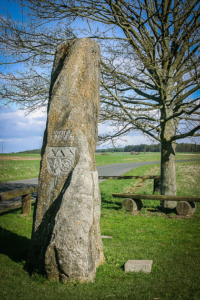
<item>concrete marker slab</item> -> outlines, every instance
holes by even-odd
[[[132,272],[138,272],[151,273],[152,263],[153,265],[153,260],[129,260],[125,263],[124,268],[125,273]]]

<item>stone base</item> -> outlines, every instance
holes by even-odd
[[[168,209],[172,209],[176,208],[177,204],[177,201],[171,201],[167,200],[165,201],[161,201],[160,204],[162,208]]]
[[[153,263],[153,260],[130,260],[126,262],[124,268],[125,273],[130,272],[139,272],[141,271],[145,273],[149,273],[151,272],[151,268]]]

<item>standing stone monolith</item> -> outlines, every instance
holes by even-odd
[[[65,42],[59,45],[56,53],[51,78],[51,82],[46,129],[44,134],[42,150],[42,158],[40,171],[38,197],[35,207],[31,246],[26,266],[33,272],[45,273],[51,281],[59,281],[65,282],[69,280],[82,282],[94,280],[96,269],[104,260],[103,250],[99,224],[101,201],[98,180],[98,175],[95,160],[95,152],[97,141],[97,134],[99,110],[100,66],[100,52],[99,45],[92,39],[84,38]]]

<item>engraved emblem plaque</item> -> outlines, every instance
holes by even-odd
[[[69,130],[55,130],[52,136],[51,137],[52,140],[60,140],[67,141],[70,135],[71,131]]]
[[[47,147],[47,168],[49,173],[55,176],[56,175],[57,176],[64,175],[68,173],[72,170],[74,164],[75,158],[76,147]]]

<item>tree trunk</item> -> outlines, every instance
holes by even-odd
[[[175,150],[176,144],[175,142],[167,141],[167,136],[169,132],[173,131],[173,125],[171,121],[170,124],[166,124],[170,127],[169,128],[165,127],[165,133],[163,137],[162,139],[161,137],[161,195],[176,195],[176,180],[175,161]],[[177,202],[173,201],[163,201],[165,202],[161,202],[161,204],[164,208],[168,208],[172,209],[176,207],[177,206]]]

